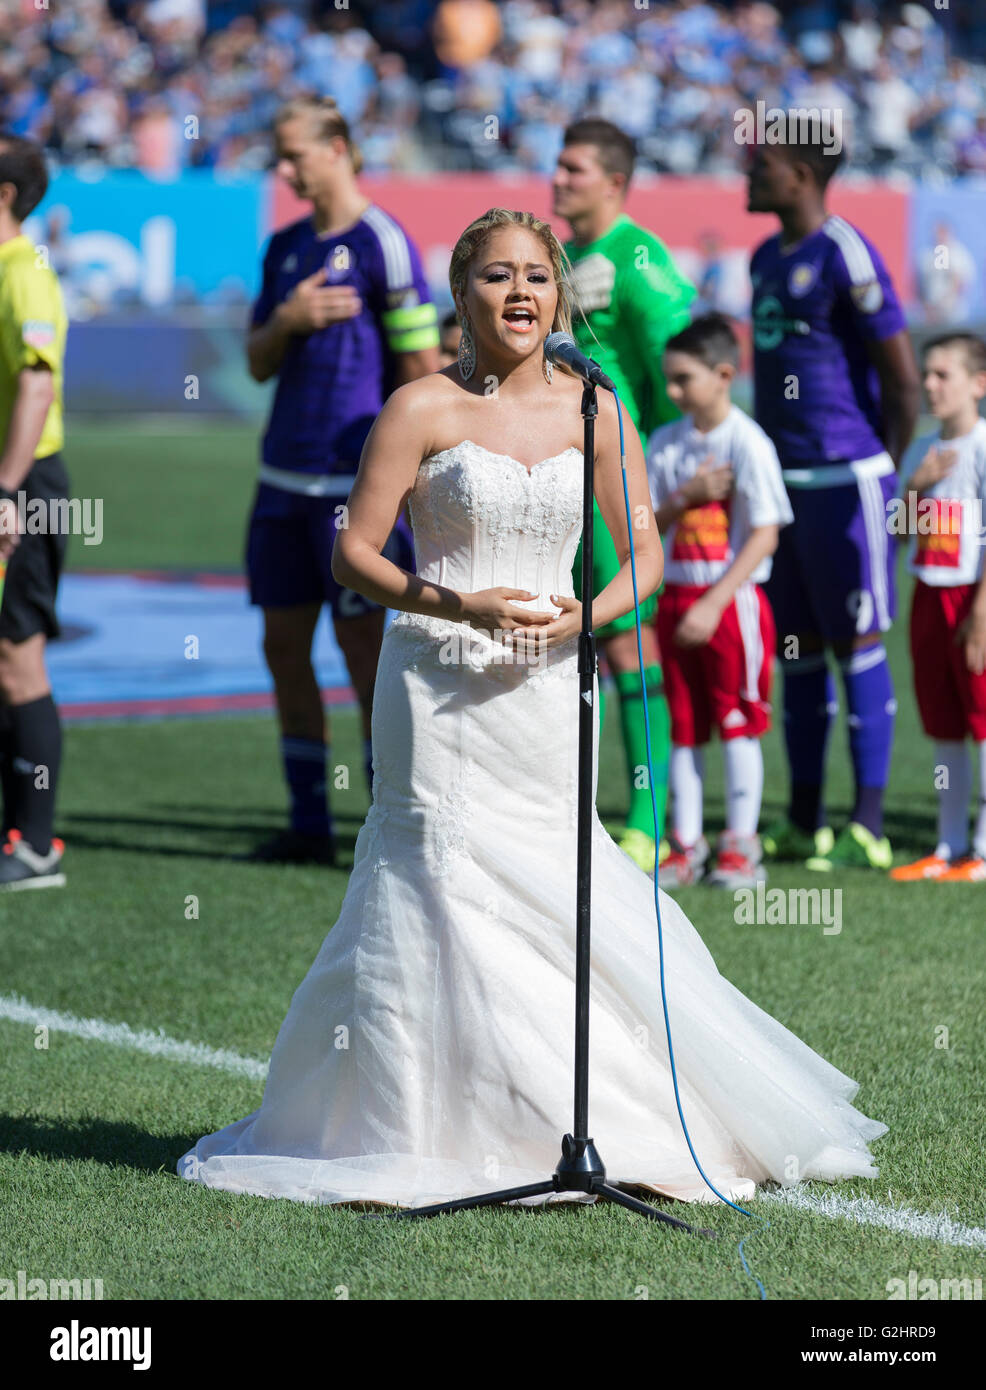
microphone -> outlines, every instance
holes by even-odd
[[[588,383],[598,386],[615,393],[616,388],[613,382],[593,359],[581,351],[571,335],[560,331],[549,333],[544,343],[544,354],[552,363],[567,366]]]

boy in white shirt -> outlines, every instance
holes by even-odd
[[[916,696],[924,730],[935,742],[935,782],[939,790],[938,842],[932,854],[889,871],[895,881],[986,882],[986,582],[983,523],[986,500],[986,422],[979,415],[979,404],[986,393],[986,342],[970,333],[951,333],[929,342],[924,349],[924,386],[932,414],[940,421],[939,429],[914,441],[903,457],[901,469],[904,514],[912,516],[914,536],[907,568],[916,576],[910,620],[910,641]],[[976,745],[979,771],[980,803],[970,852],[969,807],[972,791],[972,769],[966,740],[970,736]]]
[[[761,427],[731,403],[730,389],[739,361],[739,345],[728,321],[718,313],[701,316],[669,341],[663,355],[668,394],[685,416],[654,431],[647,444],[647,464],[653,505],[665,547],[665,590],[659,601],[657,624],[671,723],[670,785],[672,805],[670,852],[659,868],[659,886],[673,888],[696,882],[705,874],[710,849],[703,835],[703,749],[714,725],[722,742],[726,777],[727,829],[719,836],[715,864],[704,880],[710,885],[729,888],[750,886],[766,877],[758,832],[763,782],[760,738],[770,725],[770,692],[775,636],[772,613],[760,586],[768,576],[780,528],[794,519],[774,446]]]

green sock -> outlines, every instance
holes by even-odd
[[[619,672],[615,677],[619,698],[622,730],[631,784],[627,828],[640,830],[653,836],[655,828],[651,797],[647,775],[647,748],[641,694],[641,681],[639,672]],[[658,819],[656,840],[660,839],[663,834],[667,794],[670,747],[670,723],[668,707],[663,693],[663,680],[660,665],[654,664],[644,670],[647,694],[647,710],[651,736],[651,759]]]

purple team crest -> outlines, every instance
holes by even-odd
[[[356,263],[356,256],[353,248],[346,243],[342,242],[335,245],[330,249],[325,259],[324,266],[328,282],[335,284],[343,283],[351,277],[355,269]]]
[[[807,294],[812,287],[817,277],[817,269],[812,263],[802,262],[793,267],[790,273],[788,281],[788,288],[791,295],[797,299]]]

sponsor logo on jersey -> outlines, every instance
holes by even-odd
[[[675,528],[671,557],[672,561],[716,561],[727,560],[729,553],[729,511],[731,498],[724,501],[715,500],[686,510],[679,518]]]
[[[616,265],[602,254],[593,253],[574,263],[571,270],[570,284],[578,306],[585,313],[608,308],[611,302],[616,274]]]
[[[925,525],[917,528],[915,561],[920,566],[958,568],[961,562],[961,541],[963,504],[961,498],[921,497],[920,506],[925,512]]]
[[[286,257],[282,263],[281,270],[286,273],[292,273],[297,269],[298,263],[298,257],[296,253],[291,253]]]
[[[817,277],[817,268],[809,263],[801,263],[793,266],[788,279],[788,289],[790,294],[796,298],[802,297],[810,291]]]
[[[753,311],[753,335],[755,347],[760,350],[770,351],[778,347],[789,333],[806,337],[810,332],[810,325],[802,319],[790,318],[785,315],[783,303],[774,295],[766,295],[756,301]]]
[[[884,300],[883,290],[879,281],[873,281],[865,284],[851,286],[850,292],[855,305],[861,312],[869,314],[875,313],[882,307]]]
[[[54,322],[33,320],[24,321],[22,332],[23,341],[29,346],[39,349],[49,346],[56,340],[56,326]]]

